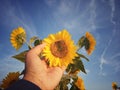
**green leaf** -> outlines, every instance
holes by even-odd
[[[81,61],[83,60],[78,59],[80,60],[75,60],[75,64],[77,68],[78,68],[83,72],[86,74],[86,73],[83,62]]]
[[[86,59],[88,61],[90,60],[85,56],[81,54],[77,53],[79,56],[80,57]]]
[[[28,51],[23,51],[25,52],[22,52],[14,56],[11,56],[14,58],[22,62],[25,62],[25,56]]]
[[[42,40],[38,39],[36,41],[35,39],[34,46],[40,45],[38,44],[42,44]]]
[[[86,74],[86,73],[83,62],[82,61],[80,58],[81,57],[76,57],[73,61],[74,63],[68,65],[67,69],[66,70],[67,73],[74,74],[75,72],[80,70]]]
[[[30,39],[29,43],[31,44],[37,39],[39,38],[35,36],[31,38]]]
[[[65,74],[64,73],[59,84],[54,90],[68,90],[68,86],[67,86],[70,82],[70,76]]]
[[[78,53],[77,52],[78,56],[79,57],[75,57],[75,59],[73,61],[74,63],[68,65],[67,70],[66,68],[66,72],[69,72],[70,74],[74,74],[75,72],[80,70],[86,74],[86,73],[83,62],[82,62],[81,58],[83,58],[87,60],[88,62],[89,60],[89,59],[83,55]]]

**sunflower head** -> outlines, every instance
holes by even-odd
[[[26,34],[25,30],[21,27],[17,27],[19,28],[14,29],[11,34],[10,37],[10,41],[12,45],[16,50],[20,49],[20,48],[24,43],[26,40]]]
[[[83,82],[82,78],[78,77],[77,82],[76,80],[75,84],[80,90],[85,90],[84,81]]]
[[[95,48],[96,42],[95,37],[94,39],[93,35],[88,32],[86,32],[85,39],[85,48],[87,51],[88,55],[90,55]]]
[[[112,86],[113,90],[116,90],[117,88],[117,83],[116,82],[112,82]]]
[[[46,43],[46,45],[44,49],[43,50],[43,56],[45,56],[45,57],[48,61],[49,62],[49,66],[66,66],[70,63],[72,63],[72,58],[73,60],[76,55],[77,57],[76,50],[77,48],[74,44],[73,40],[71,39],[71,35],[69,34],[67,30],[63,30],[55,34],[51,34],[46,38],[42,41],[45,43]]]
[[[20,73],[18,72],[10,72],[3,80],[1,85],[0,86],[0,87],[5,89],[14,83],[18,80],[19,80],[19,77]]]

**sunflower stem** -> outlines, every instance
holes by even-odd
[[[26,44],[27,44],[30,49],[32,49],[32,46],[25,40],[27,39],[22,38]]]
[[[24,42],[27,44],[30,49],[32,49],[32,46],[26,41]]]

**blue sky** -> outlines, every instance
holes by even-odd
[[[72,35],[72,37],[75,42],[76,43],[78,39],[88,31],[92,33],[96,39],[97,43],[96,48],[92,55],[90,56],[86,56],[90,59],[90,63],[83,60],[87,71],[87,74],[80,73],[79,76],[81,76],[84,80],[86,88],[86,90],[111,90],[111,82],[116,81],[120,87],[120,29],[120,0],[0,0],[0,38],[1,36],[0,43],[0,81],[1,81],[4,76],[10,71],[20,71],[24,68],[24,64],[10,57],[22,51],[27,49],[26,45],[25,45],[18,51],[17,51],[12,47],[10,42],[9,40],[11,31],[19,26],[20,26],[24,27],[27,33],[27,37],[28,41],[31,36],[37,36],[42,39],[46,37],[51,33],[55,33],[63,29],[67,29]],[[84,49],[83,50],[82,48],[81,53],[87,55]]]

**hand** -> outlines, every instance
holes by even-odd
[[[41,60],[39,56],[41,52],[45,45],[46,44],[42,44],[40,45],[39,45],[33,48],[27,53],[25,63],[25,74],[23,78],[24,79],[29,81],[35,84],[41,88],[43,90],[53,90],[59,83],[64,72],[65,68],[63,67],[64,68],[56,67],[50,67],[46,64],[45,60]]]

